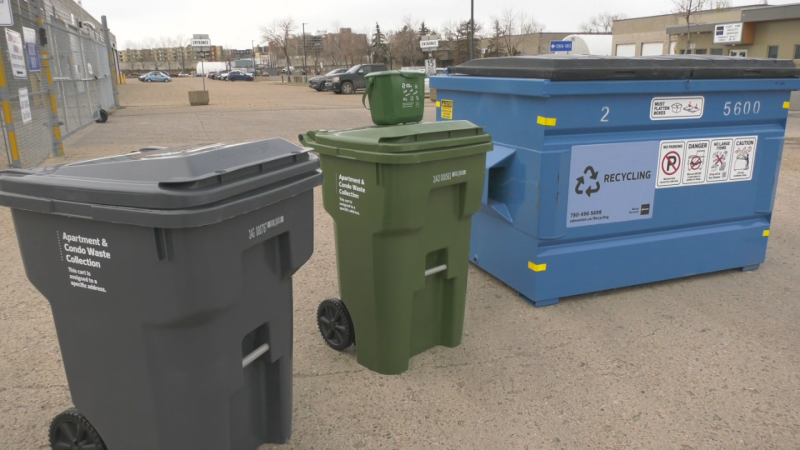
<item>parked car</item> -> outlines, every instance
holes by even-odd
[[[207,77],[207,78],[211,79],[215,79],[218,74],[218,72],[214,71],[210,71],[212,72],[208,72]]]
[[[368,73],[386,71],[387,69],[386,64],[361,64],[352,67],[342,74],[331,76],[326,79],[326,83],[330,86],[330,90],[337,94],[350,94],[354,93],[358,90],[366,88],[365,77]]]
[[[227,77],[227,80],[232,82],[238,80],[249,81],[253,81],[254,77],[251,75],[247,73],[240,71],[230,71]]]
[[[314,77],[309,80],[309,87],[317,91],[321,91],[326,90],[327,86],[326,81],[327,77],[333,77],[333,76],[345,73],[348,69],[340,68],[331,71],[324,75]]]
[[[189,77],[192,75],[182,72],[178,74],[178,77]]]
[[[158,71],[154,71],[145,75],[142,81],[147,82],[171,82],[172,78],[168,75],[162,72]]]
[[[283,74],[287,74],[289,73],[289,69],[288,68],[285,68],[281,69],[280,73]]]
[[[228,71],[222,71],[224,72],[220,72],[216,77],[215,80],[227,81],[227,78],[230,72]]]

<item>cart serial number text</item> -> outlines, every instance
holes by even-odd
[[[436,175],[433,175],[433,183],[437,183],[450,180],[458,177],[465,176],[467,172],[466,170],[460,170],[440,174]]]
[[[281,216],[261,224],[248,230],[249,239],[253,239],[258,237],[266,233],[269,229],[284,223],[284,216]]]

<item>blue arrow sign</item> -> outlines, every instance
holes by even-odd
[[[573,48],[573,41],[550,41],[550,51],[555,52],[571,52]]]

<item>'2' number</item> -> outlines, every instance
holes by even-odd
[[[608,117],[610,113],[610,109],[608,106],[604,106],[601,111],[605,113],[604,114],[601,119],[600,121],[603,122],[609,122]]]

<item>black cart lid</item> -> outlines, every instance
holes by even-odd
[[[148,148],[126,154],[27,170],[15,169],[0,171],[0,205],[20,209],[80,216],[102,220],[135,224],[170,227],[177,226],[197,226],[247,212],[241,208],[245,203],[251,205],[264,203],[247,201],[247,197],[258,195],[265,199],[270,190],[279,191],[284,197],[321,184],[318,159],[302,148],[282,139],[269,139],[232,145],[218,144],[195,147],[169,148]],[[164,220],[135,219],[140,214],[170,219]],[[194,217],[199,220],[180,220],[181,215]],[[203,208],[214,213],[204,215]],[[272,195],[271,202],[281,200]]]
[[[569,55],[540,55],[475,59],[449,69],[450,73],[475,76],[510,78],[532,78],[556,81],[658,80],[685,79],[752,79],[800,77],[800,69],[790,60],[767,59],[715,56],[673,55],[646,57],[628,57]]]

